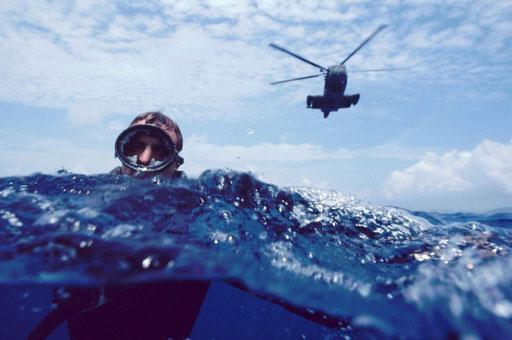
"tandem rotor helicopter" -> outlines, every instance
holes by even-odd
[[[307,98],[307,108],[320,109],[324,114],[324,118],[328,117],[330,112],[336,111],[340,108],[347,108],[358,103],[361,94],[347,95],[344,94],[347,83],[347,72],[344,64],[348,60],[381,31],[387,27],[387,25],[381,25],[338,65],[333,65],[326,68],[310,61],[284,48],[272,43],[269,46],[288,54],[300,60],[320,69],[320,74],[278,81],[270,83],[272,85],[318,77],[318,76],[325,75],[324,93],[323,96],[313,96],[309,95]],[[384,71],[403,70],[409,68],[390,68],[388,69],[358,70],[352,72],[373,72]]]

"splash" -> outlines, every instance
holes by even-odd
[[[63,172],[55,176],[38,174],[0,179],[0,281],[5,284],[97,285],[174,279],[229,280],[238,282],[259,294],[285,300],[317,313],[351,319],[346,332],[368,328],[383,336],[426,337],[443,337],[453,334],[487,338],[510,334],[512,313],[512,258],[510,254],[512,214],[495,215],[431,214],[369,204],[339,192],[300,187],[283,188],[260,182],[249,174],[226,170],[208,170],[198,178],[170,181],[165,178],[137,179],[115,175],[82,176]]]

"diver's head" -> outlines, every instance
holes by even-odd
[[[148,112],[139,115],[132,121],[129,127],[120,134],[116,141],[115,149],[116,155],[122,162],[122,173],[132,177],[146,177],[160,174],[172,177],[184,160],[177,154],[182,150],[183,142],[181,131],[176,123],[170,118],[160,112]]]

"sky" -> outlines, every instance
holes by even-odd
[[[208,169],[231,169],[251,172],[257,179],[280,186],[307,186],[342,192],[375,204],[390,205],[416,210],[481,212],[512,206],[512,9],[511,1],[481,0],[346,1],[172,0],[137,1],[57,0],[25,1],[3,0],[0,10],[0,142],[3,157],[0,167],[0,177],[28,175],[37,172],[52,174],[63,168],[74,173],[95,174],[108,172],[120,163],[114,157],[114,139],[138,113],[160,110],[177,121],[184,135],[183,170],[193,179]],[[317,69],[268,46],[271,41],[325,67],[339,63],[381,24],[389,25],[345,64],[349,72],[365,69],[407,67],[411,69],[392,72],[349,73],[346,94],[362,94],[358,105],[332,113],[326,120],[320,111],[306,108],[306,96],[323,94],[323,77],[272,86],[269,82],[319,73]]]

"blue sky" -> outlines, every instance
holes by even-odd
[[[35,172],[52,173],[63,167],[72,172],[91,174],[106,172],[118,164],[113,157],[113,141],[137,113],[161,109],[180,124],[184,137],[184,169],[191,178],[208,169],[225,167],[254,173],[259,179],[282,186],[303,185],[341,191],[373,203],[394,205],[411,209],[479,211],[512,206],[512,4],[508,1],[450,1],[426,0],[404,1],[212,1],[43,1],[6,1],[0,10],[0,115],[0,146],[4,156],[0,166],[0,176],[26,175]],[[315,74],[316,69],[267,46],[272,41],[326,67],[340,62],[381,24],[390,25],[346,63],[348,71],[388,67],[413,67],[405,72],[349,74],[347,94],[361,93],[359,105],[333,113],[325,120],[321,112],[304,108],[306,96],[323,93],[322,77],[270,87],[271,81]]]

